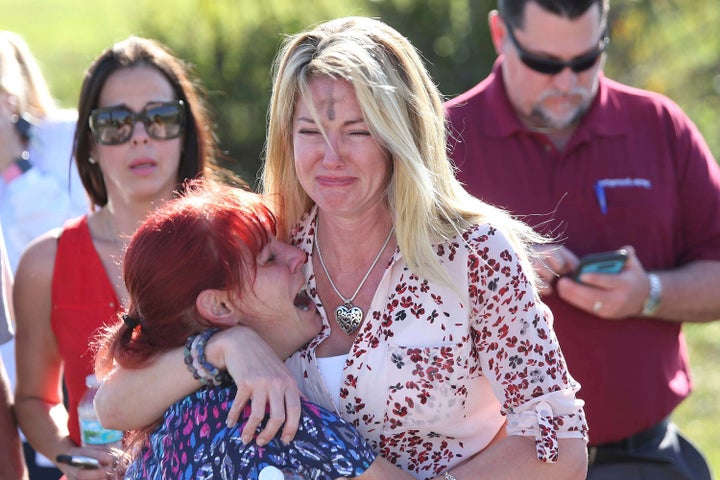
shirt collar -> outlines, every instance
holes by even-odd
[[[503,57],[501,55],[495,62],[491,72],[485,80],[475,88],[484,88],[487,94],[487,106],[482,113],[482,123],[486,135],[499,138],[507,137],[520,132],[533,133],[519,119],[508,97],[503,79],[502,66]],[[572,142],[587,140],[595,135],[606,136],[613,136],[626,132],[628,127],[627,115],[623,115],[617,100],[611,93],[608,87],[609,80],[600,71],[598,91],[588,111],[579,124],[574,137],[578,137]]]

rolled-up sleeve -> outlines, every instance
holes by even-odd
[[[527,278],[523,269],[527,262],[522,262],[506,237],[497,230],[489,229],[492,234],[474,237],[479,258],[470,259],[476,269],[476,274],[470,273],[470,291],[475,342],[483,374],[486,375],[508,421],[507,431],[509,435],[533,436],[536,441],[537,458],[544,462],[556,462],[558,457],[558,438],[581,438],[587,440],[587,424],[584,413],[584,402],[575,395],[581,387],[571,376],[552,326],[552,315],[547,306],[542,303],[537,292]]]

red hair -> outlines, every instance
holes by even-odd
[[[231,290],[239,294],[255,274],[257,256],[276,233],[276,219],[259,195],[239,188],[214,183],[208,180],[195,180],[188,183],[184,192],[177,198],[167,202],[152,212],[132,237],[126,252],[123,265],[123,278],[129,294],[129,305],[126,314],[140,323],[134,328],[119,320],[100,336],[95,368],[101,378],[112,368],[113,360],[125,368],[140,368],[154,355],[183,345],[188,336],[206,329],[209,325],[194,306],[200,291],[207,289]]]

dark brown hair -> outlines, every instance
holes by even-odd
[[[597,5],[600,10],[602,28],[606,24],[609,5],[609,0],[498,0],[498,10],[501,16],[510,27],[515,28],[523,29],[525,22],[525,9],[528,3],[535,3],[542,9],[556,15],[573,19],[583,15],[592,5]]]
[[[89,67],[84,77],[78,104],[78,119],[75,134],[73,151],[80,178],[94,206],[104,206],[108,201],[106,188],[102,174],[97,164],[90,163],[90,153],[94,142],[89,126],[89,115],[97,106],[102,89],[110,75],[121,69],[142,65],[153,67],[163,74],[171,85],[178,100],[183,100],[186,110],[186,126],[177,178],[178,187],[182,185],[185,180],[205,176],[209,174],[216,151],[216,141],[212,130],[208,112],[204,103],[203,91],[195,75],[184,61],[178,58],[166,47],[155,40],[132,36],[105,50]]]

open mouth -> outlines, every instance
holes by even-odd
[[[314,304],[312,300],[309,296],[304,288],[299,291],[294,300],[294,306],[299,309],[303,311],[309,311],[314,308]]]

